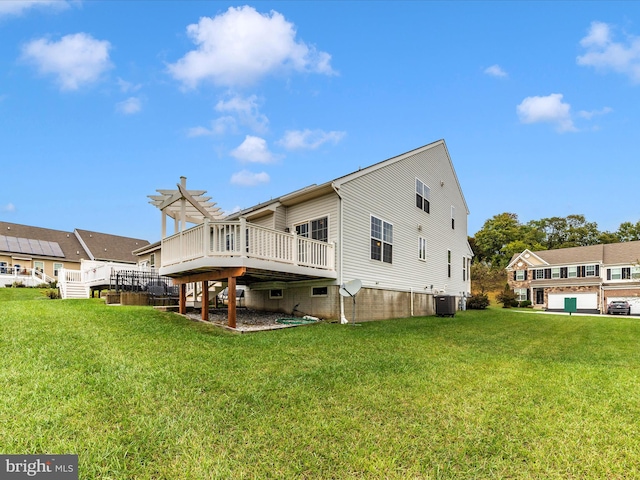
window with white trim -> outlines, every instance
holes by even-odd
[[[42,261],[34,261],[34,268],[35,270],[40,272],[44,272],[44,262]]]
[[[596,274],[596,266],[594,265],[586,265],[585,270],[585,276],[595,276]]]
[[[631,277],[632,279],[636,279],[640,278],[640,266],[634,266],[632,267],[631,268]]]
[[[450,279],[451,275],[451,250],[447,250],[447,264],[448,262],[447,269],[447,274]]]
[[[428,213],[430,212],[430,188],[420,180],[416,177],[416,207]]]
[[[525,270],[516,270],[515,280],[518,281],[524,281],[525,279]]]
[[[419,260],[426,261],[426,238],[422,237],[419,237]]]
[[[324,217],[316,219],[310,221],[295,225],[296,234],[300,236],[326,242],[328,241],[328,217]]]
[[[455,229],[455,207],[453,206],[451,206],[451,228],[454,229]]]
[[[383,220],[372,215],[371,218],[371,236],[370,259],[388,263],[392,263],[393,239],[393,225]]]
[[[53,265],[54,271],[54,275],[56,278],[59,274],[59,271],[63,268],[63,264],[61,263],[55,263]]]
[[[535,272],[535,279],[544,279],[544,269],[536,269]]]
[[[552,268],[551,269],[551,278],[554,279],[559,279],[560,277],[560,267],[554,267]]]
[[[463,267],[462,271],[463,277],[462,276],[463,281],[466,281],[467,277],[467,259],[463,257],[462,259]]]
[[[526,301],[527,299],[527,289],[525,288],[515,288],[514,291],[516,298],[517,301]]]
[[[567,274],[568,278],[576,278],[577,276],[577,266],[569,266],[568,268],[568,272]]]
[[[149,264],[151,268],[155,268],[155,253],[151,253],[150,256]]]
[[[622,278],[622,268],[618,267],[616,268],[612,268],[610,269],[611,275],[611,280],[621,280]]]

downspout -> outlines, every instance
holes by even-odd
[[[413,317],[414,315],[414,292],[413,287],[411,287],[410,292],[410,316]]]
[[[339,275],[338,279],[339,285],[343,285],[344,281],[343,276],[343,209],[343,200],[339,192],[339,188],[332,182],[332,187],[339,199],[339,233],[338,242],[339,254],[338,261]],[[348,323],[345,313],[344,297],[340,294],[340,321],[342,325]]]

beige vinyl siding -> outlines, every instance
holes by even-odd
[[[286,222],[291,231],[295,231],[294,225],[301,223],[324,217],[328,217],[328,241],[331,242],[337,241],[338,231],[338,222],[339,200],[336,194],[331,193],[306,202],[288,207]]]
[[[252,224],[257,225],[267,228],[274,229],[274,215],[272,214],[268,214],[270,215],[266,215],[259,218],[250,220],[251,225]]]
[[[469,255],[467,240],[467,210],[443,144],[437,144],[430,148],[352,179],[342,184],[339,191],[344,201],[343,210],[344,245],[343,270],[344,282],[358,277],[367,287],[420,291],[430,293],[430,286],[454,295],[469,291],[469,282],[462,279],[462,258]],[[370,222],[371,214],[393,225],[393,260],[391,264],[370,259]],[[415,203],[415,188],[416,176],[430,187],[430,214],[418,209]],[[426,262],[419,259],[419,237],[425,237],[427,243]],[[447,277],[447,249],[452,251],[452,265],[451,278]],[[451,229],[451,209],[453,205],[456,213],[455,229]]]
[[[276,208],[274,215],[274,228],[277,230],[284,230],[287,226],[286,220],[287,216],[286,211],[286,207],[281,205]]]

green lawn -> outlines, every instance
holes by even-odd
[[[342,478],[631,478],[640,476],[640,319],[525,314],[503,309],[461,312],[453,318],[430,317],[363,323],[361,327],[322,324],[241,336],[145,307],[106,306],[99,300],[48,300],[32,289],[0,289],[0,453],[78,453],[81,479]]]

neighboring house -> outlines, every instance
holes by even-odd
[[[0,286],[10,285],[15,281],[28,285],[59,280],[62,271],[74,272],[82,270],[82,265],[90,263],[94,270],[96,265],[107,262],[135,266],[138,258],[131,252],[150,243],[144,240],[76,229],[72,232],[63,231],[4,222],[0,222]]]
[[[606,313],[606,307],[612,300],[628,300],[631,304],[631,313],[640,314],[640,241],[577,247],[535,252],[527,250],[514,256],[507,267],[508,282],[519,300],[530,300],[535,308],[541,308],[552,311],[563,311],[566,298],[576,298],[578,312],[591,313]]]
[[[444,141],[441,140],[319,185],[313,185],[225,217],[204,195],[205,191],[187,190],[184,176],[177,190],[157,190],[161,194],[150,196],[151,202],[163,212],[160,274],[172,277],[177,284],[203,281],[202,292],[208,292],[208,282],[228,282],[231,292],[235,284],[246,285],[246,307],[275,311],[305,313],[327,319],[351,319],[353,302],[339,294],[340,285],[357,278],[364,286],[356,298],[357,321],[434,314],[433,295],[446,294],[459,298],[469,296],[471,251],[467,239],[467,205]],[[166,236],[167,216],[175,219],[175,234]],[[187,222],[197,225],[187,229]]]

